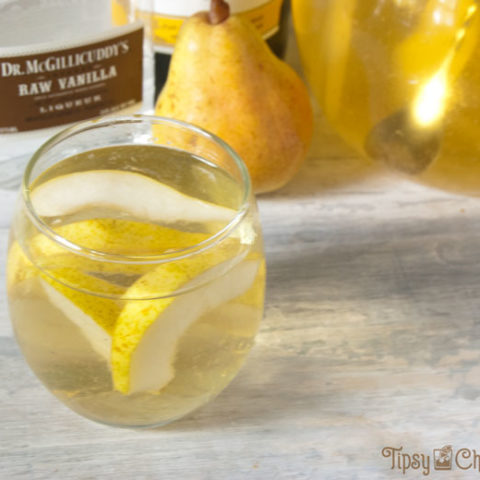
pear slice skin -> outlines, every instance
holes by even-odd
[[[56,233],[79,246],[98,251],[102,251],[108,248],[108,253],[126,255],[132,254],[145,255],[156,255],[179,249],[181,250],[198,244],[208,239],[209,235],[204,233],[186,232],[160,225],[121,219],[103,218],[84,220],[60,226],[54,228]],[[111,275],[131,276],[135,277],[146,273],[154,267],[148,264],[135,264],[100,262],[72,253],[45,235],[37,234],[29,242],[30,256],[36,265],[55,274],[56,270],[63,267],[69,267],[96,276],[110,275],[110,281],[116,282]],[[93,290],[87,285],[86,290],[99,294],[110,294],[109,289]],[[15,267],[8,270],[10,278],[10,273],[19,270]],[[67,282],[72,288],[77,286],[73,283]],[[16,243],[11,248],[20,248]],[[103,287],[103,285],[91,285],[96,286]]]
[[[194,246],[208,238],[208,234],[185,232],[155,224],[122,219],[108,218],[94,218],[54,227],[55,233],[81,247],[93,250],[106,252],[110,254],[131,255],[157,255],[169,251],[183,249]],[[44,235],[38,235],[32,240],[31,249],[42,255],[64,254],[66,249]]]
[[[26,256],[18,243],[14,242],[10,247],[8,252],[6,273],[7,287],[7,291],[10,292],[16,285],[36,276],[33,266]]]
[[[145,391],[158,391],[168,384],[175,375],[174,364],[177,342],[190,325],[209,311],[245,293],[253,284],[260,266],[260,261],[255,259],[247,259],[236,265],[228,271],[203,287],[180,296],[144,301],[128,301],[115,324],[112,346],[112,371],[114,388],[125,395]],[[197,281],[205,274],[212,273],[205,262],[194,261],[186,266],[180,267],[176,264],[164,265],[146,275],[133,285],[128,293],[131,298],[137,290],[143,291],[162,281],[170,281],[173,292],[179,286],[187,286],[190,281]],[[213,269],[222,269],[228,260],[216,265]]]
[[[112,300],[104,299],[102,305],[97,304],[99,299],[94,300],[95,303],[96,313],[91,312],[93,305],[87,301],[88,295],[77,291],[75,296],[67,297],[66,293],[72,290],[68,287],[60,288],[47,281],[42,278],[37,278],[45,295],[53,306],[62,312],[64,316],[77,326],[91,346],[94,351],[105,360],[109,361],[111,350],[111,336],[110,331],[117,316],[119,311],[115,306]],[[88,280],[98,280],[91,277]]]
[[[251,305],[240,303],[236,301],[220,307],[214,310],[211,314],[209,313],[208,325],[223,333],[228,332],[229,336],[242,337],[248,339],[252,338],[257,332],[260,321],[261,309]],[[259,318],[257,322],[252,321],[251,318]]]
[[[18,285],[26,281],[32,282],[65,317],[78,327],[95,352],[110,363],[111,339],[115,323],[121,311],[122,294],[128,298],[128,293],[135,291],[140,294],[145,292],[145,283],[142,276],[136,283],[136,289],[130,288],[126,293],[124,288],[90,274],[90,270],[98,272],[98,267],[104,265],[73,254],[65,254],[62,248],[47,238],[39,234],[30,241],[30,247],[36,260],[40,259],[43,266],[48,269],[49,276],[34,266],[17,242],[12,243],[8,256],[7,285],[10,292]],[[205,239],[208,235],[184,232],[161,226],[144,224],[125,220],[101,219],[92,219],[58,227],[58,233],[66,236],[72,241],[95,248],[100,248],[102,243],[111,237],[110,229],[120,227],[126,234],[116,239],[116,246],[121,252],[125,248],[121,241],[132,242],[132,229],[140,226],[139,233],[141,238],[137,239],[137,248],[150,248],[160,242],[165,247],[182,245],[187,246]],[[213,257],[224,259],[230,257],[236,249],[238,240],[227,242],[214,253]],[[152,270],[152,266],[134,265],[135,269],[128,273],[143,274]],[[118,300],[93,295],[85,292],[97,292],[118,298]],[[161,293],[158,285],[151,285],[152,297]],[[117,266],[120,272],[124,272],[126,265],[111,264],[114,272]],[[168,270],[174,267],[159,267],[168,275]],[[167,291],[174,291],[175,287],[166,285]],[[173,278],[170,282],[177,284],[177,279]],[[157,235],[157,240],[147,237]],[[212,253],[206,257],[212,259]]]
[[[188,196],[147,176],[133,172],[113,170],[95,170],[75,173],[57,177],[35,187],[31,194],[32,205],[37,214],[42,217],[53,217],[69,215],[88,207],[101,207],[117,209],[123,213],[127,213],[139,219],[152,222],[172,223],[181,221],[192,222],[204,222],[215,221],[229,223],[235,216],[234,210]]]
[[[119,301],[89,294],[84,291],[95,292],[120,298],[126,290],[88,273],[121,273],[142,274],[153,268],[148,265],[127,265],[96,262],[68,253],[61,247],[44,235],[38,234],[30,240],[30,249],[35,261],[47,269],[49,276],[34,266],[17,242],[13,242],[8,255],[7,286],[9,290],[27,280],[46,296],[50,302],[78,327],[96,352],[109,362],[113,326],[121,310]],[[185,232],[162,226],[124,220],[107,218],[80,221],[55,228],[57,233],[77,244],[95,249],[102,249],[105,244],[116,251],[124,253],[126,249],[132,248],[147,252],[159,247],[166,249],[191,246],[205,239],[208,235]]]
[[[68,287],[61,282],[72,284],[79,288],[95,289],[120,297],[124,290],[103,280],[84,273],[73,267],[66,267],[57,269],[53,272],[60,282],[50,277],[36,268],[26,256],[16,241],[11,247],[8,255],[7,282],[7,287],[11,293],[15,289],[16,285],[27,284],[29,289],[33,288],[43,293],[50,303],[64,314],[64,316],[77,326],[94,351],[107,361],[110,357],[111,345],[111,335],[115,321],[121,311],[120,302],[108,298],[96,297],[73,288]]]

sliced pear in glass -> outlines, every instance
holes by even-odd
[[[65,317],[78,327],[82,334],[96,352],[105,359],[109,361],[111,346],[111,335],[115,321],[121,310],[120,302],[114,299],[99,297],[82,291],[85,287],[92,291],[100,291],[120,298],[124,290],[106,281],[84,273],[74,265],[70,267],[66,267],[50,270],[50,274],[54,275],[55,279],[46,274],[32,264],[23,252],[18,243],[13,243],[8,254],[7,283],[10,294],[13,295],[16,288],[20,291],[25,285],[28,291],[36,290],[40,295],[44,295],[53,306],[62,312]],[[73,288],[64,284],[73,285]]]
[[[36,276],[36,271],[18,243],[13,242],[8,252],[6,273],[7,279],[7,290],[10,292],[15,286],[32,277]]]
[[[204,324],[230,337],[241,337],[247,339],[252,339],[257,332],[259,327],[262,314],[262,309],[235,301],[221,306],[211,312],[207,313],[208,319],[208,323]]]
[[[186,330],[197,320],[208,312],[247,292],[254,282],[260,265],[260,259],[245,259],[235,265],[236,259],[226,259],[222,251],[213,251],[201,256],[187,259],[182,262],[161,265],[138,280],[125,294],[130,298],[144,296],[149,292],[154,293],[160,284],[168,286],[172,293],[180,289],[184,290],[193,289],[181,295],[151,300],[135,301],[127,301],[115,325],[112,346],[112,371],[114,388],[121,393],[128,394],[145,391],[158,391],[168,384],[175,376],[174,364],[178,342]],[[201,285],[207,277],[208,283]]]
[[[155,224],[123,219],[107,218],[94,218],[63,225],[53,228],[58,235],[81,247],[114,255],[156,255],[175,250],[179,250],[197,245],[208,238],[208,234],[187,232]],[[64,247],[44,235],[38,235],[32,239],[32,249],[44,255],[60,254],[65,251]]]
[[[116,255],[157,255],[183,249],[197,245],[207,239],[208,235],[204,233],[187,232],[159,225],[120,219],[101,218],[80,221],[53,228],[57,234],[75,244],[84,248]],[[134,278],[144,274],[153,268],[151,264],[104,262],[81,256],[67,250],[61,245],[44,235],[38,234],[29,243],[29,247],[32,257],[39,266],[43,265],[46,269],[55,268],[62,266],[75,268],[91,274],[104,276],[114,283],[119,280],[125,285],[126,276]],[[96,291],[96,293],[109,293]]]
[[[228,223],[235,217],[235,211],[231,209],[188,196],[173,188],[145,175],[133,172],[114,170],[94,170],[74,173],[57,177],[35,187],[31,194],[31,199],[34,209],[39,216],[46,217],[58,217],[73,214],[83,209],[91,207],[96,209],[103,208],[114,209],[145,221],[166,223],[183,222],[219,222]]]
[[[221,332],[228,332],[229,335],[239,337],[252,338],[257,332],[263,312],[263,303],[265,287],[265,278],[266,274],[265,261],[262,259],[254,282],[248,290],[233,301],[223,305],[208,313],[208,325],[214,327]]]
[[[69,285],[75,285],[80,289],[86,287],[90,290],[109,291],[111,295],[121,296],[123,290],[99,278],[93,277],[73,268],[65,268],[55,272],[57,277],[60,281],[51,278],[44,274],[40,274],[37,279],[40,287],[50,303],[56,308],[62,312],[64,316],[77,326],[94,351],[109,362],[111,350],[111,337],[115,322],[121,310],[120,302],[111,298],[106,298],[95,296],[89,293],[69,287],[59,282],[68,281]]]
[[[235,300],[237,304],[238,303],[257,308],[263,308],[264,296],[265,292],[266,272],[266,264],[264,259],[262,257],[259,267],[257,275],[254,283],[250,289],[249,289]],[[258,253],[252,252],[249,256],[249,258],[254,258],[259,256]]]
[[[67,251],[58,244],[44,235],[38,234],[30,241],[29,248],[36,267],[27,257],[18,243],[13,243],[9,251],[7,284],[9,289],[27,279],[35,279],[35,288],[39,289],[49,300],[58,309],[79,328],[94,350],[106,359],[110,361],[111,336],[114,323],[120,312],[119,302],[125,289],[108,280],[108,275],[141,275],[154,268],[150,265],[99,262]],[[107,249],[113,253],[160,253],[173,249],[180,249],[195,245],[206,239],[209,235],[185,232],[157,225],[118,219],[91,219],[60,226],[55,229],[58,234],[78,245],[100,251]],[[100,295],[106,295],[113,298],[104,298]],[[97,278],[100,273],[105,278]]]

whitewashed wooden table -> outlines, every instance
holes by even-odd
[[[103,479],[228,479],[404,479],[402,471],[381,453],[384,447],[404,448],[401,453],[433,455],[433,449],[452,444],[454,453],[463,448],[480,451],[480,199],[455,196],[409,183],[366,165],[339,142],[320,120],[312,151],[303,169],[288,187],[259,201],[263,224],[268,267],[268,286],[265,315],[258,341],[241,373],[213,403],[162,429],[134,431],[106,427],[84,420],[56,401],[30,373],[13,339],[2,287],[0,301],[0,479]],[[0,192],[0,259],[3,278],[8,229],[14,195]],[[450,473],[434,471],[432,457],[428,471],[408,469],[406,478],[479,478],[479,470],[454,468]]]

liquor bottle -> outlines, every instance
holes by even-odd
[[[79,121],[111,114],[133,113],[142,109],[142,98],[151,99],[154,93],[142,92],[148,86],[142,73],[143,66],[148,70],[149,62],[144,62],[144,25],[125,9],[123,25],[114,25],[112,11],[117,5],[111,5],[110,0],[44,0],[38,3],[27,0],[0,0],[0,188],[17,187],[26,163],[36,149],[53,134],[69,125]],[[128,0],[126,6],[131,7]]]
[[[152,0],[144,1],[139,0],[137,16],[147,22],[151,24],[154,51],[155,87],[155,99],[166,81],[171,57],[179,30],[185,19],[197,12],[208,10],[210,6],[210,0]],[[286,47],[288,28],[288,0],[229,0],[230,7],[233,14],[238,14],[250,19],[262,34],[274,53],[280,57],[284,55]],[[151,10],[148,7],[147,1],[149,1]]]

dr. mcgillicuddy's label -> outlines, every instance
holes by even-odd
[[[32,130],[65,124],[112,113],[132,106],[142,101],[142,57],[143,29],[140,23],[136,23],[110,31],[102,37],[98,36],[88,44],[72,45],[63,49],[50,45],[43,49],[21,51],[22,47],[10,54],[11,48],[0,49],[0,134]]]

